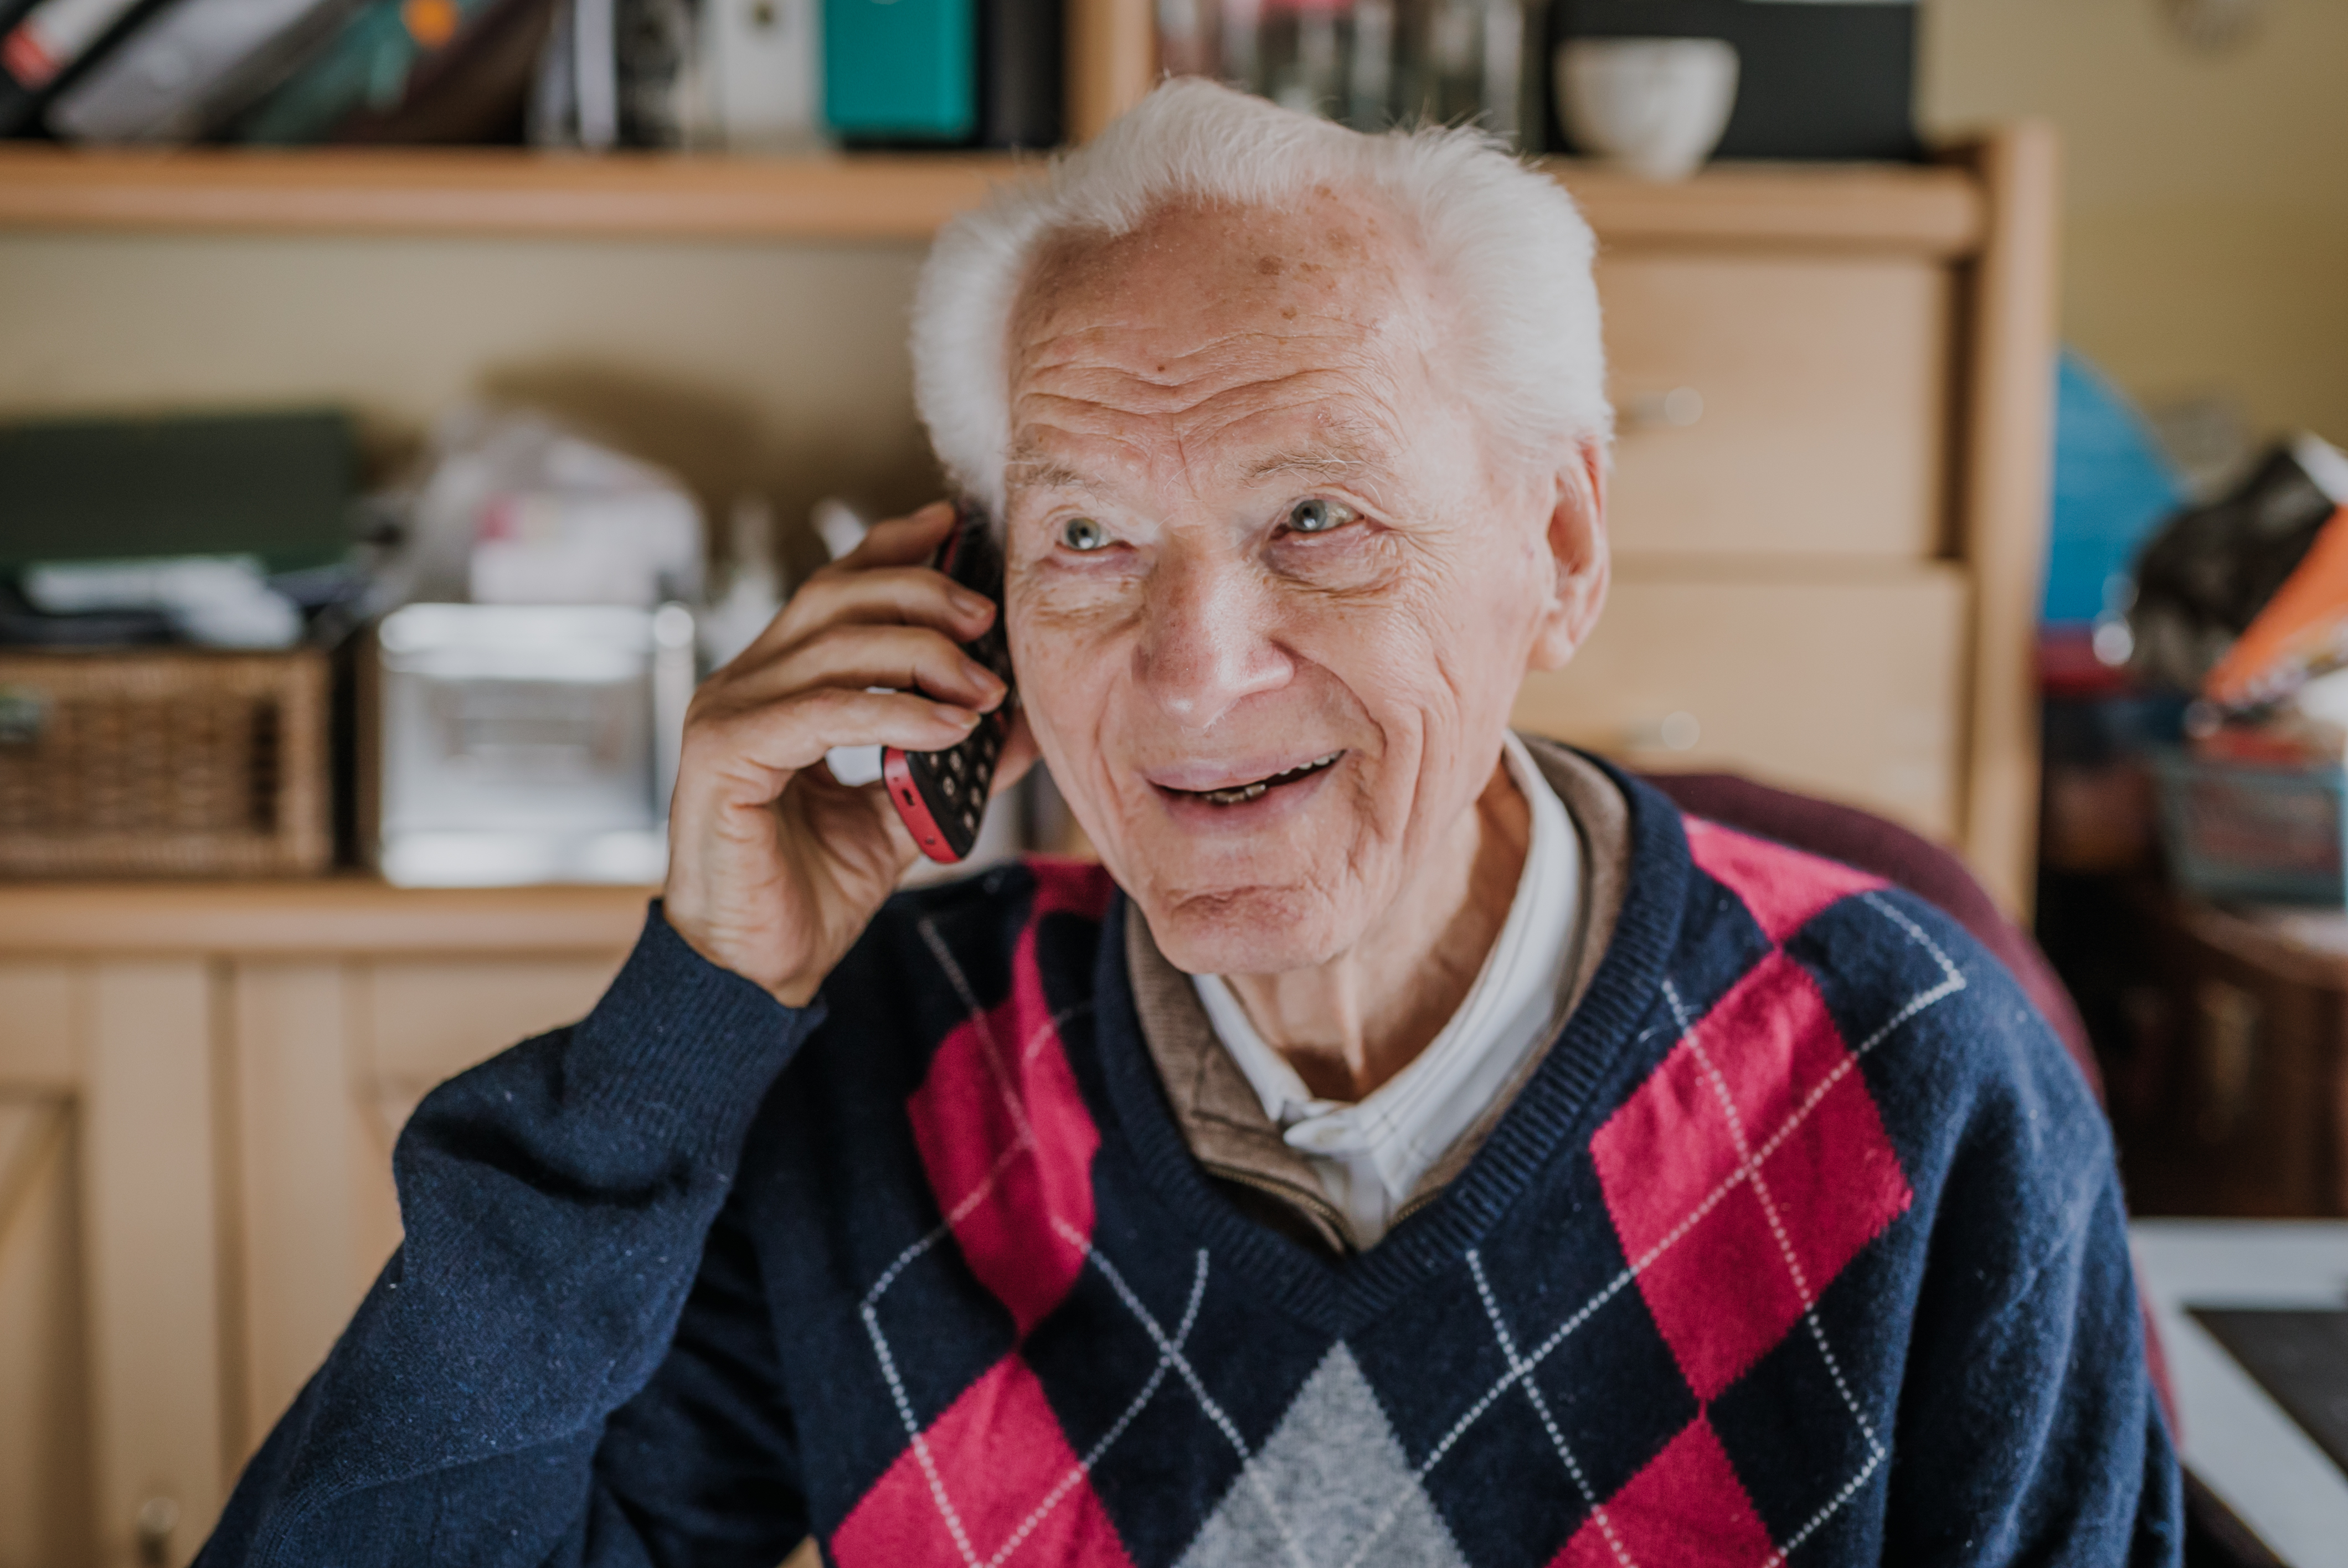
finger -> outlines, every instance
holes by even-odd
[[[705,721],[687,733],[681,781],[703,776],[721,783],[722,793],[758,804],[774,798],[791,775],[810,767],[836,746],[878,744],[921,751],[946,750],[966,737],[980,717],[969,708],[900,692],[877,692],[828,686]]]
[[[943,540],[957,512],[952,502],[942,500],[929,504],[904,518],[885,520],[872,526],[861,542],[838,563],[854,569],[913,563],[927,559]]]
[[[913,566],[849,571],[831,567],[808,579],[752,648],[761,657],[790,648],[833,624],[889,622],[932,626],[961,641],[973,641],[991,625],[999,610],[993,600],[928,567]]]
[[[730,681],[721,701],[733,707],[773,701],[820,686],[881,687],[920,692],[983,712],[991,711],[1007,696],[1006,683],[944,634],[930,628],[900,624],[863,625],[833,625],[762,665],[740,672]]]

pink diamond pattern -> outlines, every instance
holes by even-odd
[[[1717,1563],[1756,1568],[1776,1556],[1768,1531],[1754,1510],[1729,1460],[1707,1420],[1700,1415],[1620,1491],[1584,1522],[1552,1562],[1550,1568],[1709,1568]]]
[[[929,1181],[972,1272],[1010,1309],[1022,1338],[1063,1298],[1081,1268],[1095,1219],[1090,1168],[1100,1138],[1082,1099],[1043,989],[1035,957],[1036,924],[1046,914],[1072,911],[1098,920],[1108,898],[1110,881],[1100,866],[1042,860],[1030,866],[1037,882],[1032,915],[1014,948],[1010,993],[1003,1002],[959,1025],[941,1044],[907,1108]]]
[[[1130,1560],[1034,1373],[1014,1355],[987,1371],[908,1448],[857,1504],[830,1540],[832,1557],[844,1568],[925,1568],[932,1564],[995,1564],[1012,1560],[1074,1568],[1131,1568]]]
[[[1772,944],[1780,944],[1820,911],[1844,897],[1887,886],[1881,879],[1835,862],[1795,851],[1694,816],[1684,819],[1691,856],[1696,865],[1736,894]]]
[[[1699,1399],[1710,1400],[1781,1337],[1857,1250],[1909,1206],[1912,1197],[1863,1080],[1806,969],[1776,952],[1739,980],[1598,1132],[1591,1147],[1609,1211],[1653,1317]]]

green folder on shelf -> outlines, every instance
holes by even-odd
[[[321,410],[246,415],[38,421],[0,425],[0,572],[35,562],[197,555],[257,555],[272,571],[330,565],[347,555],[359,467],[355,434],[345,414]]]
[[[824,0],[822,33],[825,118],[834,131],[850,140],[957,143],[969,141],[977,128],[975,0]]]

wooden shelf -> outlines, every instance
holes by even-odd
[[[369,876],[350,875],[314,880],[244,881],[0,883],[0,956],[187,955],[348,956],[464,952],[487,958],[521,954],[624,950],[633,943],[654,888],[591,886],[468,889],[396,889]]]
[[[1042,168],[1041,158],[976,154],[870,154],[785,159],[646,154],[577,155],[504,149],[82,149],[28,144],[0,147],[0,227],[395,235],[540,236],[921,241],[1000,182]],[[1577,196],[1606,243],[1836,244],[1946,255],[1969,253],[1982,242],[1985,212],[1978,183],[1960,169],[1890,166],[1719,166],[1682,185],[1655,185],[1601,169],[1555,159],[1549,165]]]
[[[979,204],[992,186],[1018,173],[1019,160],[991,155],[877,155],[766,159],[629,154],[593,156],[491,149],[257,150],[201,149],[138,151],[0,146],[0,227],[281,231],[300,233],[925,241],[953,214]]]

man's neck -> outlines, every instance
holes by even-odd
[[[1434,1040],[1468,996],[1505,922],[1519,884],[1529,844],[1530,807],[1502,759],[1482,794],[1420,858],[1420,869],[1354,947],[1322,966],[1276,974],[1226,977],[1259,1032],[1292,1067],[1314,1096],[1336,1102],[1358,1102],[1402,1071]]]

